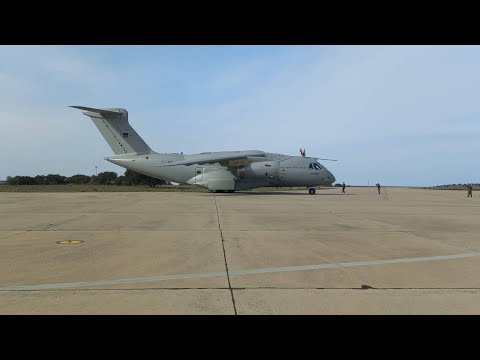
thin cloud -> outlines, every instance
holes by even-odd
[[[472,169],[480,164],[474,157],[468,163],[461,160],[480,150],[480,144],[471,137],[480,134],[478,91],[480,80],[480,48],[476,46],[306,46],[260,47],[111,47],[2,46],[0,50],[0,93],[5,104],[0,109],[0,123],[9,127],[10,138],[0,144],[0,151],[4,154],[20,143],[18,158],[1,160],[0,178],[15,174],[36,175],[39,160],[24,154],[44,153],[48,168],[67,175],[93,169],[95,164],[121,173],[125,170],[102,160],[111,151],[89,119],[66,106],[75,104],[104,107],[117,106],[127,108],[132,124],[153,149],[164,152],[194,152],[222,150],[256,149],[297,155],[299,146],[307,149],[307,155],[342,159],[326,166],[348,183],[366,184],[374,173],[385,184],[432,185],[456,181],[463,177],[464,181],[478,182]],[[431,167],[442,169],[447,161],[455,171],[432,172]]]

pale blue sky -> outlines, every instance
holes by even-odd
[[[480,124],[480,46],[98,46],[92,46],[0,46],[0,123],[4,132],[0,146],[0,180],[7,176],[58,173],[68,176],[94,173],[96,164],[99,171],[114,171],[123,175],[124,169],[103,160],[113,153],[90,119],[67,105],[81,105],[95,107],[123,107],[129,111],[130,123],[156,152],[193,152],[254,149],[296,155],[300,147],[306,148],[307,156],[339,159],[339,162],[323,162],[341,182],[360,185],[373,184],[422,186],[454,183],[479,182]]]

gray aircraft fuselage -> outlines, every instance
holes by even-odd
[[[193,160],[197,157],[208,155],[213,156],[235,154],[235,152],[217,152],[187,155],[181,154],[149,154],[139,155],[129,154],[113,156],[104,158],[115,164],[140,173],[164,180],[187,184],[205,186],[210,173],[216,173],[222,176],[229,177],[233,175],[235,179],[235,190],[244,190],[259,187],[303,187],[329,186],[335,181],[335,177],[328,169],[313,158],[255,151],[264,156],[266,162],[278,161],[278,171],[271,173],[269,168],[265,166],[265,174],[259,170],[256,176],[242,176],[243,167],[223,165],[219,163],[207,164],[178,165],[161,167],[157,165],[186,160]]]
[[[256,150],[241,151],[207,152],[197,154],[157,153],[150,148],[128,123],[128,112],[124,109],[118,108],[98,109],[76,106],[74,107],[86,111],[82,112],[91,118],[113,150],[116,155],[104,158],[110,162],[130,170],[159,179],[184,184],[198,185],[213,191],[225,191],[246,190],[261,187],[305,187],[310,188],[310,194],[315,193],[314,186],[330,186],[335,180],[333,174],[314,157],[284,155]]]

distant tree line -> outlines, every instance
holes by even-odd
[[[468,184],[466,183],[464,184],[456,184],[440,185],[429,187],[429,188],[433,189],[452,190],[464,190],[466,189]],[[472,185],[472,188],[477,190],[480,188],[480,184],[478,183],[472,183],[469,185]]]
[[[79,174],[68,177],[62,176],[58,174],[38,175],[33,177],[29,176],[14,176],[16,177],[7,176],[6,183],[10,185],[54,185],[77,184],[107,185],[128,186],[148,186],[153,188],[158,185],[166,184],[165,181],[141,174],[135,172],[130,170],[126,170],[125,174],[121,176],[114,172],[102,172],[97,175],[88,176]]]

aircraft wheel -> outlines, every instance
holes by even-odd
[[[315,193],[315,189],[314,188],[310,188],[309,190],[309,194],[314,195]]]

